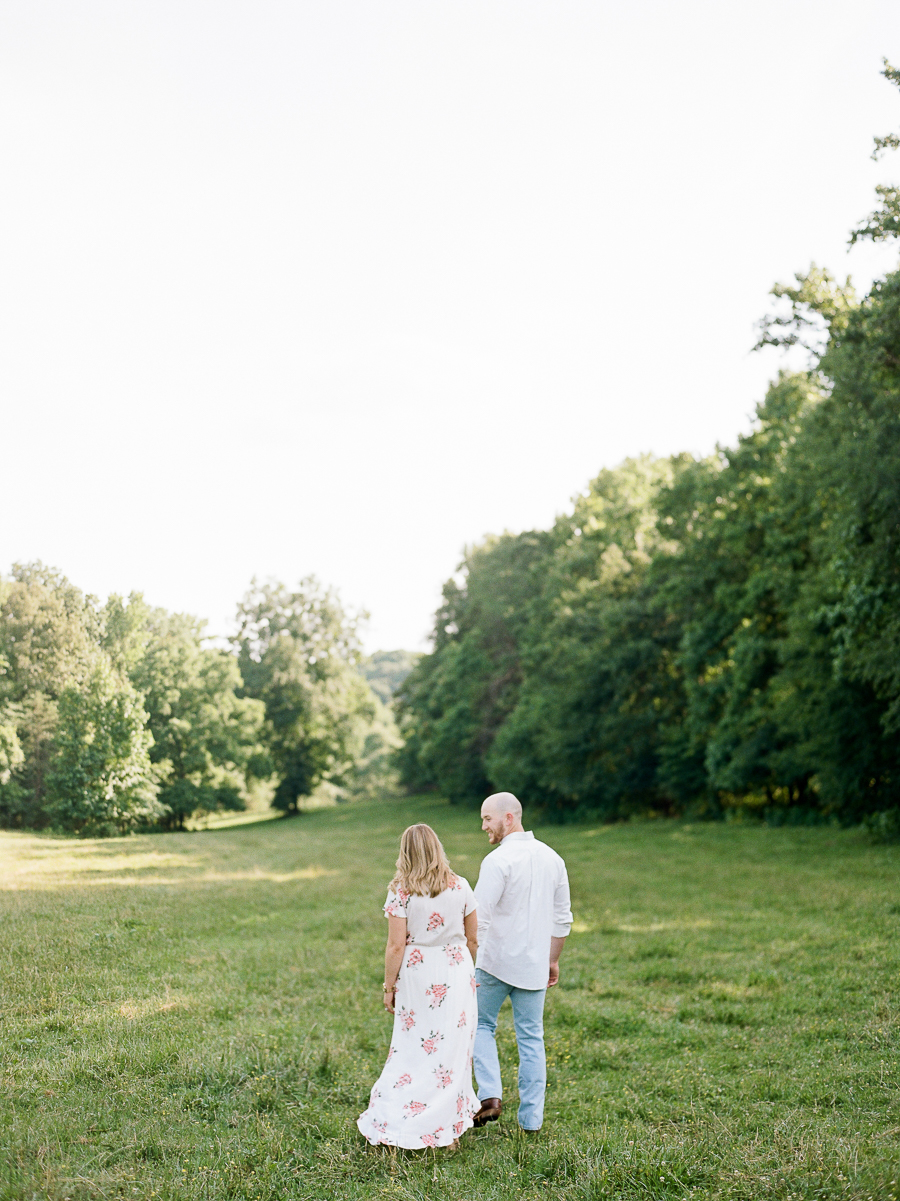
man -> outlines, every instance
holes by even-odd
[[[543,1035],[543,1010],[547,987],[555,986],[559,977],[559,958],[572,922],[568,879],[564,862],[557,853],[522,828],[522,806],[513,794],[504,792],[488,796],[481,808],[482,827],[494,849],[482,863],[476,890],[479,946],[476,964],[478,1019],[474,1048],[474,1062],[480,1108],[473,1120],[477,1127],[498,1119],[502,1110],[502,1089],[495,1035],[499,1010],[508,995],[511,1001],[519,1056],[519,1126],[529,1134],[541,1129],[546,1085],[546,1062]]]

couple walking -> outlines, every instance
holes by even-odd
[[[559,980],[559,957],[572,922],[566,864],[551,848],[523,829],[521,804],[510,792],[489,796],[481,808],[482,827],[493,849],[483,861],[474,892],[466,880],[452,872],[437,834],[426,824],[412,825],[402,834],[397,869],[383,909],[390,923],[385,956],[384,1005],[394,1018],[389,1054],[357,1126],[370,1143],[410,1148],[454,1146],[463,1132],[501,1117],[502,1088],[495,1034],[499,1011],[508,996],[511,1001],[519,1055],[519,1126],[528,1133],[541,1129],[546,1085],[543,1014],[546,990]],[[472,1088],[473,1061],[478,1087],[477,1100]]]

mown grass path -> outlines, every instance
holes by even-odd
[[[566,856],[577,923],[564,954],[562,983],[547,1000],[550,1079],[545,1130],[528,1142],[514,1128],[514,1049],[508,1007],[500,1031],[512,1120],[466,1136],[458,1154],[367,1151],[353,1124],[383,1063],[390,1028],[379,998],[385,925],[380,910],[402,828],[417,819],[437,828],[457,869],[473,882],[487,847],[475,813],[423,799],[324,810],[292,820],[197,833],[85,842],[0,833],[2,1023],[0,1027],[0,1199],[162,1198],[195,1201],[229,1198],[379,1198],[484,1201],[505,1198],[900,1198],[898,967],[900,963],[900,848],[875,848],[854,832],[654,823],[609,827],[545,827],[538,833]]]

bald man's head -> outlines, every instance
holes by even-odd
[[[487,834],[491,845],[498,845],[508,834],[522,831],[522,806],[516,797],[510,792],[501,792],[490,795],[483,803],[481,808],[482,828]]]
[[[508,813],[520,821],[522,814],[522,805],[512,792],[499,792],[489,796],[483,803],[482,813],[487,806],[492,813]]]

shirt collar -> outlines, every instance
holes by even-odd
[[[523,839],[533,839],[534,835],[532,831],[515,831],[505,836],[500,845],[502,845],[508,841]]]

